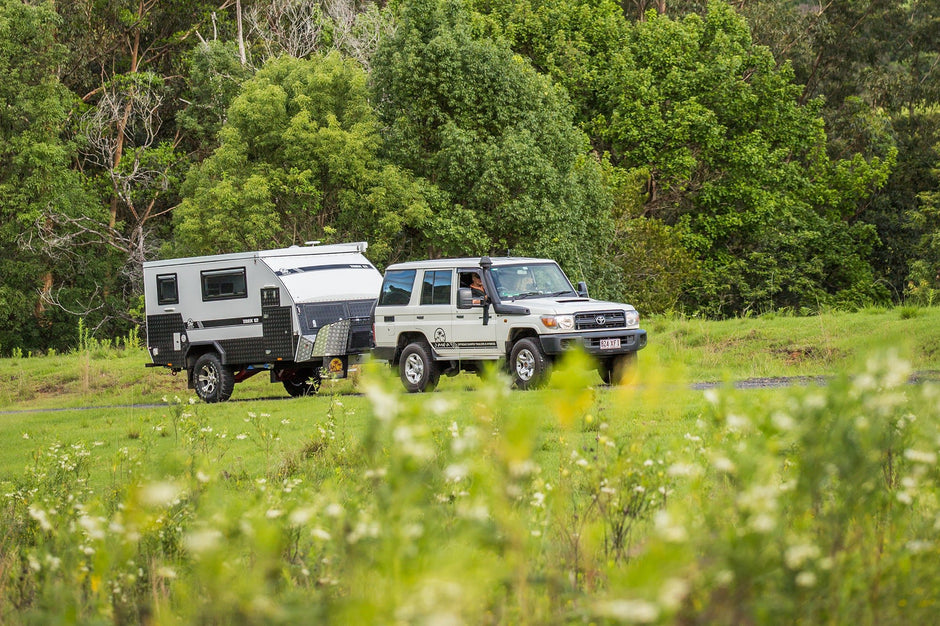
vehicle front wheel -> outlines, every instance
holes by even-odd
[[[198,357],[193,372],[193,382],[197,396],[207,403],[224,402],[231,397],[235,383],[233,371],[222,363],[220,358],[215,352],[210,352]]]
[[[551,362],[542,350],[540,344],[537,339],[526,337],[516,342],[513,347],[510,358],[511,374],[513,376],[516,387],[520,389],[534,389],[544,386],[548,381],[550,377]]]
[[[434,390],[440,378],[440,371],[431,356],[430,346],[423,342],[416,342],[408,345],[402,352],[399,363],[400,375],[403,384],[408,392],[413,393]]]
[[[299,370],[282,379],[283,386],[290,396],[295,397],[301,397],[311,395],[315,395],[319,390],[321,383],[321,378],[318,370]]]
[[[635,372],[637,361],[637,355],[635,352],[615,356],[600,361],[598,367],[598,371],[605,383],[609,385],[620,385]]]

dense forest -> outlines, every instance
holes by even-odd
[[[573,278],[588,280],[594,295],[629,301],[644,313],[672,311],[715,318],[784,309],[797,313],[904,301],[930,304],[940,288],[940,0],[388,0],[0,0],[0,354],[73,347],[81,326],[103,338],[126,334],[142,317],[141,263],[145,260],[286,246],[308,242],[369,241],[369,257],[380,267],[401,259],[486,253],[548,256],[558,259]]]

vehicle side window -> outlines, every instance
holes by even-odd
[[[177,280],[177,274],[169,274],[165,275],[156,275],[157,292],[158,305],[179,304]]]
[[[451,298],[452,270],[440,270],[438,271],[426,271],[422,283],[421,304],[450,304]]]
[[[394,305],[407,305],[410,300],[416,274],[416,270],[398,270],[387,272],[384,279],[380,296],[377,306]]]
[[[207,270],[201,272],[202,291],[203,301],[225,300],[230,299],[247,298],[247,285],[245,267],[240,268],[230,268],[218,270]]]

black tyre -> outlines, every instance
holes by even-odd
[[[202,400],[208,403],[222,402],[226,401],[231,397],[235,383],[233,371],[222,364],[220,356],[213,352],[201,355],[196,362],[193,372],[193,381],[196,393]]]
[[[282,379],[283,386],[290,396],[295,397],[301,397],[311,395],[315,395],[319,390],[321,383],[321,378],[318,371],[314,370],[299,370]]]
[[[601,360],[598,366],[598,371],[605,383],[609,385],[619,385],[635,371],[637,362],[637,355],[636,352],[619,355]]]
[[[440,377],[439,369],[431,357],[430,347],[424,342],[416,342],[408,345],[402,352],[399,363],[400,377],[404,386],[408,392],[413,393],[433,390],[436,386]]]
[[[511,374],[518,389],[531,389],[543,387],[550,379],[551,362],[542,350],[540,344],[537,339],[526,337],[516,342],[512,349],[510,359]]]

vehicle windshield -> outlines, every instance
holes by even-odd
[[[560,267],[553,263],[496,266],[490,270],[499,296],[501,300],[554,296],[576,296],[577,294]]]

